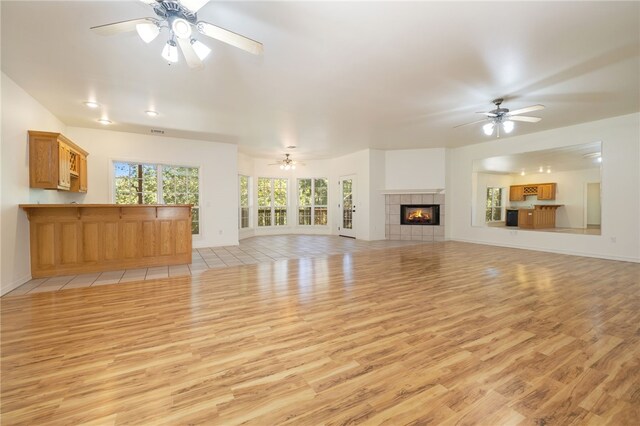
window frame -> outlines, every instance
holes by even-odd
[[[162,166],[173,167],[196,168],[198,171],[198,205],[194,206],[198,211],[198,234],[191,234],[194,240],[200,240],[203,236],[203,224],[202,207],[204,203],[202,196],[203,192],[202,165],[193,163],[168,164],[164,161],[143,160],[127,158],[109,158],[110,165],[109,170],[110,192],[109,196],[113,204],[116,204],[116,187],[115,164],[120,163],[139,164],[155,166],[157,175],[157,199],[159,205],[164,204],[163,191],[163,185]]]
[[[506,188],[492,186],[488,186],[486,190],[485,201],[485,223],[493,223],[502,222],[505,220],[504,213],[504,202],[506,192]],[[493,205],[493,197],[489,196],[491,190],[499,190],[500,195],[499,200],[499,205]],[[497,209],[500,213],[500,220],[493,220],[494,214],[493,214]],[[490,220],[486,220],[487,214],[489,210],[491,211]]]
[[[289,219],[291,190],[290,179],[285,177],[273,177],[259,176],[256,180],[256,186],[258,190],[257,195],[258,201],[256,209],[255,208],[257,218],[256,223],[256,228],[260,229],[282,227],[290,226]],[[283,180],[286,184],[286,201],[284,205],[275,205],[275,180]],[[270,202],[269,206],[261,206],[259,200],[259,195],[260,181],[263,180],[269,180],[270,196]],[[260,210],[270,208],[270,225],[260,225]],[[285,223],[281,225],[276,223],[276,209],[281,209],[285,208]]]
[[[328,177],[300,177],[296,179],[296,226],[305,227],[325,227],[329,226],[329,215],[328,211],[329,205],[329,188],[330,186]],[[315,191],[316,185],[316,180],[326,180],[327,198],[327,204],[323,205],[316,205],[316,195]],[[300,180],[311,180],[311,193],[310,197],[311,205],[302,205],[300,202]],[[327,219],[326,224],[315,224],[316,208],[321,208],[323,207],[327,209],[327,213],[326,215]],[[310,220],[310,224],[300,224],[300,208],[311,208]]]
[[[249,175],[239,174],[238,178],[238,229],[242,231],[243,230],[253,229],[253,223],[252,206],[253,202],[252,191],[252,176]],[[247,179],[247,206],[242,206],[242,193],[241,182],[243,177]],[[243,222],[242,221],[242,208],[247,208],[247,222],[249,224],[245,227],[242,226]]]

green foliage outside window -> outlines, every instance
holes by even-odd
[[[486,208],[486,216],[485,218],[486,222],[501,221],[502,219],[502,210],[503,188],[487,187]]]
[[[239,178],[240,205],[240,228],[248,228],[249,226],[250,215],[249,212],[250,208],[249,201],[250,203],[249,190],[249,176],[240,175]]]
[[[307,178],[298,180],[298,225],[327,225],[328,185],[328,180],[325,178],[319,178],[313,179]]]
[[[281,178],[258,178],[258,226],[282,226],[287,224],[288,185],[288,180]]]
[[[115,204],[192,204],[192,234],[199,234],[200,227],[199,214],[199,167],[185,167],[151,164],[120,162],[114,162]]]

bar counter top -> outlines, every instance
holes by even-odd
[[[103,207],[108,208],[112,208],[116,207],[119,208],[124,207],[128,208],[133,207],[191,207],[191,204],[80,204],[71,203],[67,204],[19,204],[18,206],[23,209],[38,208],[66,208],[70,207],[75,208],[99,208]]]

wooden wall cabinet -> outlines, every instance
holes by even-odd
[[[545,184],[539,184],[538,189],[537,196],[538,200],[555,200],[556,196],[556,183],[547,183]]]
[[[524,201],[525,198],[523,190],[523,187],[519,185],[515,186],[510,186],[509,199],[511,201]]]
[[[524,201],[527,196],[536,195],[539,200],[555,200],[556,190],[556,183],[544,183],[542,184],[536,184],[514,185],[510,186],[509,199],[511,201]]]
[[[19,206],[27,212],[30,224],[30,251],[32,277],[36,278],[138,268],[191,263],[192,249],[191,220],[191,205],[119,205],[63,204],[55,205],[37,204]]]
[[[87,176],[87,152],[59,133],[33,131],[29,131],[29,164],[30,188],[37,188],[69,191],[74,192],[87,192],[88,187]]]

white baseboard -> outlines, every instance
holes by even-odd
[[[10,283],[9,284],[6,288],[4,287],[1,289],[0,296],[2,296],[8,293],[17,288],[21,285],[31,280],[32,278],[31,274],[28,274],[24,276],[14,280]]]
[[[462,242],[485,245],[501,247],[513,248],[517,249],[537,251],[569,255],[618,261],[623,261],[627,262],[640,263],[640,259],[638,258],[623,256],[613,256],[582,252],[570,250],[554,249],[526,246],[514,244],[495,243],[479,240],[452,238],[447,241],[455,241]]]

